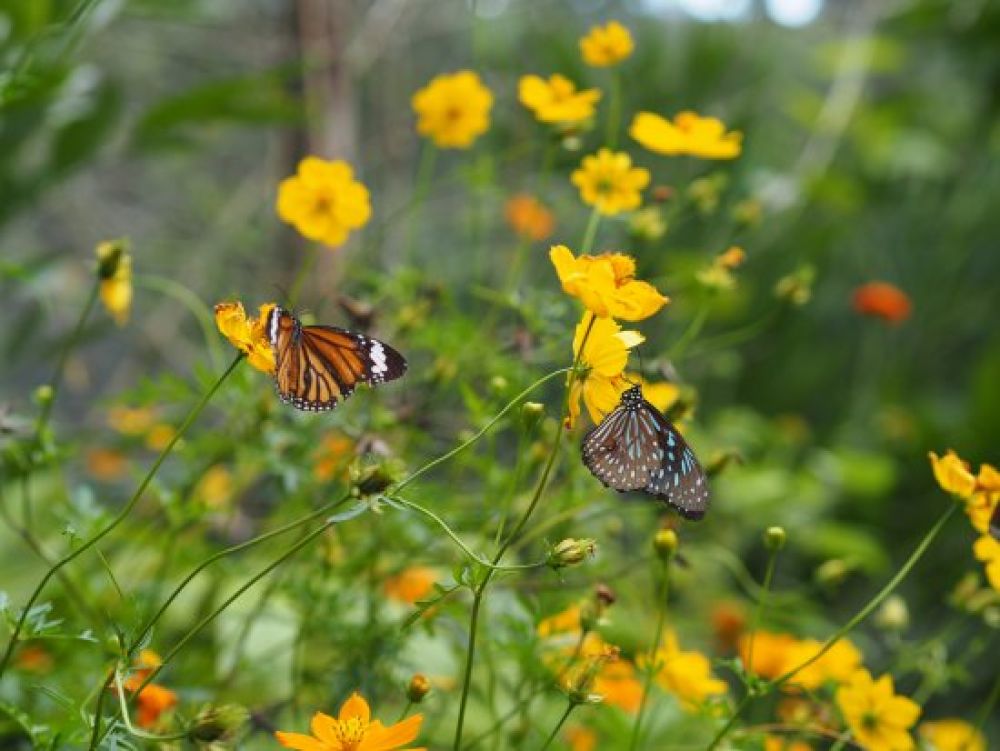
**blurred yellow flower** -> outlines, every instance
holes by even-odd
[[[521,77],[519,83],[519,102],[532,111],[538,120],[545,123],[576,123],[591,119],[594,115],[596,104],[601,99],[601,92],[595,88],[577,91],[574,83],[562,75],[554,74],[547,81],[536,75],[526,75]]]
[[[629,30],[617,21],[611,21],[603,26],[595,26],[591,28],[587,35],[580,39],[579,45],[584,61],[594,67],[609,67],[615,65],[630,56],[634,48],[634,43]]]
[[[743,635],[739,641],[739,654],[748,672],[764,678],[773,679],[785,673],[790,665],[789,658],[797,642],[793,636],[783,633],[776,633],[759,630],[752,634],[748,633]],[[753,649],[751,655],[750,648],[751,640]]]
[[[593,751],[597,748],[598,736],[592,729],[580,726],[575,726],[567,729],[564,734],[565,739],[570,751]]]
[[[95,478],[102,481],[112,481],[121,477],[126,471],[128,464],[126,457],[119,451],[107,448],[96,447],[89,450],[86,455],[86,468],[88,473]]]
[[[663,644],[655,654],[640,655],[637,662],[641,670],[651,665],[655,671],[654,677],[663,688],[677,697],[685,711],[692,711],[710,697],[724,695],[727,691],[727,683],[712,676],[710,659],[699,651],[682,651],[679,646],[675,632],[671,630],[666,630],[663,637]]]
[[[949,449],[943,457],[938,457],[934,451],[928,453],[935,478],[941,488],[950,494],[957,495],[964,499],[970,498],[975,488],[976,478],[971,472],[968,464],[964,461],[953,451]]]
[[[114,406],[108,411],[107,423],[110,427],[120,433],[127,435],[138,435],[146,433],[156,422],[156,412],[152,408],[146,407],[131,408],[122,406]]]
[[[739,131],[726,132],[725,125],[718,119],[711,117],[702,117],[693,112],[685,111],[676,115],[673,122],[655,113],[641,112],[634,117],[629,131],[632,138],[651,151],[668,156],[689,155],[706,159],[730,159],[738,157],[741,152],[742,135]]]
[[[217,510],[225,508],[231,499],[234,491],[234,485],[232,474],[224,465],[217,464],[210,467],[199,480],[193,492],[193,499],[208,508]]]
[[[909,751],[914,748],[914,741],[909,731],[921,713],[921,707],[911,700],[895,694],[892,677],[886,674],[875,681],[865,669],[858,669],[848,682],[842,685],[836,692],[836,702],[857,742],[867,751]]]
[[[170,424],[164,423],[157,423],[147,433],[145,439],[145,444],[147,448],[153,451],[163,451],[174,437],[176,431]]]
[[[405,749],[400,748],[415,739],[419,732],[423,715],[417,714],[388,727],[383,725],[379,720],[372,720],[369,706],[365,699],[355,692],[341,707],[337,719],[318,711],[314,714],[310,725],[311,735],[278,731],[274,735],[283,747],[303,751],[421,751],[425,749]]]
[[[250,364],[257,369],[268,374],[273,374],[275,369],[275,358],[266,327],[268,315],[275,306],[272,302],[259,306],[259,314],[256,319],[248,317],[241,302],[223,302],[215,305],[215,319],[217,327],[233,346],[245,353]]]
[[[577,325],[573,343],[573,352],[586,372],[573,378],[569,398],[569,415],[566,427],[573,427],[580,413],[581,396],[593,421],[597,423],[618,405],[622,392],[630,385],[622,377],[628,357],[628,351],[644,341],[644,337],[637,331],[622,331],[620,326],[610,318],[593,318],[593,324],[585,343],[583,339],[590,324],[591,314],[585,313],[582,321]]]
[[[742,247],[733,245],[717,257],[716,261],[722,266],[728,269],[734,269],[740,266],[745,262],[746,254]]]
[[[986,574],[990,584],[994,590],[1000,592],[1000,543],[989,534],[984,534],[976,540],[973,546],[973,551],[977,559],[984,562]]]
[[[279,184],[276,208],[280,218],[295,227],[305,238],[333,247],[343,245],[351,231],[363,227],[371,217],[369,192],[363,184],[354,180],[352,167],[342,160],[327,161],[310,155],[299,162],[296,175],[286,178]]]
[[[334,430],[323,437],[313,455],[313,477],[322,482],[336,478],[346,476],[349,463],[356,457],[354,441],[348,436]]]
[[[661,412],[665,412],[678,400],[680,393],[680,387],[676,384],[668,381],[650,382],[637,373],[626,373],[624,377],[628,382],[641,384],[643,397]]]
[[[775,735],[765,735],[764,751],[812,751],[812,746],[803,741],[783,737]]]
[[[387,578],[383,584],[383,590],[388,597],[408,604],[413,605],[428,595],[439,577],[435,570],[421,566],[411,566],[396,575]]]
[[[973,726],[963,720],[955,718],[947,718],[941,720],[922,722],[918,729],[919,736],[929,744],[929,751],[987,751],[985,736]]]
[[[606,253],[598,256],[582,255],[574,258],[571,250],[563,245],[554,245],[550,251],[550,259],[559,277],[563,290],[568,294],[578,299],[598,318],[612,317],[630,321],[640,321],[654,314],[669,302],[669,298],[661,294],[649,283],[635,279],[635,261],[628,255],[617,253]]]
[[[625,152],[613,152],[609,149],[601,148],[597,154],[584,157],[580,167],[571,174],[571,181],[580,190],[582,202],[595,207],[601,214],[612,215],[638,208],[641,204],[641,191],[650,183],[650,174],[646,169],[639,167],[632,167],[631,157]]]
[[[118,325],[123,326],[128,321],[133,297],[132,278],[132,259],[125,240],[101,242],[96,248],[98,262],[99,294],[102,304]]]
[[[512,196],[507,202],[505,208],[505,217],[509,225],[518,236],[530,240],[537,241],[544,240],[552,234],[554,227],[554,215],[538,199],[531,195],[522,193]]]
[[[966,504],[966,511],[974,528],[978,531],[984,533],[988,533],[990,520],[995,509],[1000,501],[1000,472],[990,465],[982,463],[976,479],[976,490]]]
[[[628,713],[634,714],[638,712],[642,696],[642,685],[636,675],[635,665],[625,659],[620,657],[603,664],[594,679],[593,690],[602,696],[604,703],[617,707]]]
[[[539,622],[537,629],[538,636],[544,638],[558,634],[570,632],[578,632],[581,627],[581,605],[574,603],[564,610]]]
[[[797,673],[791,680],[794,685],[811,691],[817,689],[827,682],[842,683],[850,679],[857,670],[862,667],[862,654],[850,640],[843,638],[837,642],[817,660]],[[794,668],[813,656],[821,649],[822,643],[811,638],[797,642],[790,647],[787,654],[786,670]]]
[[[486,132],[490,123],[489,116],[493,101],[493,95],[475,72],[464,70],[452,74],[438,75],[426,86],[415,93],[412,98],[412,106],[418,118],[417,129],[421,135],[429,137],[438,148],[469,148],[476,138]]]

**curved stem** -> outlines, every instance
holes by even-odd
[[[187,415],[167,445],[159,455],[133,495],[116,517],[102,529],[82,544],[76,549],[59,560],[48,570],[32,593],[23,609],[8,643],[4,654],[0,661],[0,676],[2,676],[8,664],[28,615],[47,583],[61,569],[95,545],[118,526],[131,512],[174,447],[243,358],[241,353],[233,361],[227,369],[203,396]]]
[[[147,274],[134,276],[133,281],[137,286],[167,295],[183,305],[197,320],[202,332],[210,358],[214,367],[221,367],[223,354],[220,344],[220,338],[216,332],[212,313],[210,307],[196,294],[184,285],[177,282],[170,278]]]

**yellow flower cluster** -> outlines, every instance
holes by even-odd
[[[684,111],[675,116],[673,122],[654,113],[640,112],[634,118],[629,130],[631,137],[650,151],[668,156],[687,155],[708,159],[732,159],[740,156],[742,145],[742,134],[736,131],[727,133],[724,124],[716,118],[700,116],[694,112]]]
[[[248,317],[241,302],[219,302],[215,307],[215,320],[218,329],[230,342],[235,347],[247,355],[248,362],[257,369],[268,374],[273,374],[275,370],[275,358],[266,327],[268,316],[275,306],[272,302],[259,306],[259,314],[257,318]]]
[[[549,123],[573,124],[591,119],[594,115],[596,105],[601,97],[601,91],[594,89],[577,91],[574,83],[560,74],[554,74],[547,80],[535,75],[523,75],[519,82],[519,101],[532,112],[540,122]]]
[[[816,655],[822,647],[822,643],[813,639],[798,639],[790,634],[759,631],[752,636],[746,635],[739,640],[739,651],[747,670],[759,676],[770,679],[777,678]],[[828,683],[841,684],[862,666],[862,653],[850,640],[844,638],[837,642],[817,660],[796,674],[789,688],[802,688],[812,691]],[[752,656],[750,648],[752,640]]]
[[[284,179],[278,187],[277,212],[280,218],[293,226],[306,238],[335,248],[345,243],[351,231],[362,227],[369,221],[371,214],[369,193],[366,187],[355,180],[351,166],[341,160],[327,161],[311,155],[300,161],[296,175]]]
[[[964,503],[965,509],[973,527],[980,535],[973,545],[973,551],[977,559],[984,563],[988,581],[995,591],[1000,591],[1000,542],[990,534],[990,521],[1000,501],[1000,472],[994,467],[985,463],[981,465],[978,474],[973,475],[968,464],[950,449],[942,458],[930,451],[929,456],[935,478],[942,489],[958,498]]]
[[[489,128],[489,116],[493,101],[493,94],[481,81],[478,75],[471,71],[463,70],[455,73],[437,76],[425,87],[417,91],[412,98],[412,106],[418,118],[417,129],[420,134],[429,137],[438,148],[469,148],[478,137]]]

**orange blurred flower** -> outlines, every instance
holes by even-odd
[[[852,677],[856,670],[862,666],[862,654],[850,640],[843,638],[838,641],[826,652],[814,662],[798,672],[791,680],[794,685],[810,690],[815,690],[827,682],[843,683]],[[815,655],[822,646],[821,642],[811,639],[806,639],[798,642],[789,650],[787,670],[793,668]]]
[[[712,628],[716,639],[722,650],[728,652],[735,651],[746,624],[746,615],[744,607],[738,603],[730,601],[721,601],[714,606],[711,613]]]
[[[154,683],[150,683],[141,689],[136,699],[137,703],[136,721],[140,727],[149,728],[156,725],[161,715],[175,706],[178,702],[177,694],[169,689]],[[159,667],[163,662],[157,653],[148,649],[143,649],[140,654],[134,666],[132,674],[124,681],[123,685],[126,690],[135,692],[155,668]]]
[[[146,447],[153,451],[163,451],[174,437],[175,433],[175,429],[170,425],[166,423],[158,423],[152,427],[146,435],[145,442]]]
[[[120,452],[113,449],[97,447],[88,451],[86,455],[86,464],[87,472],[96,479],[103,481],[112,481],[121,477],[125,472],[128,465],[126,457]]]
[[[27,672],[40,673],[46,673],[50,671],[54,664],[53,658],[47,650],[38,645],[28,645],[18,652],[14,662],[15,666],[19,669]]]
[[[812,746],[803,741],[793,739],[775,735],[767,735],[765,738],[764,751],[812,751]]]
[[[198,482],[193,493],[194,499],[209,508],[218,510],[227,506],[233,494],[234,486],[232,474],[224,465],[215,464],[206,471]]]
[[[581,628],[581,605],[574,603],[564,610],[540,621],[537,627],[537,633],[539,637],[544,638],[565,633],[578,632]]]
[[[146,407],[131,408],[123,406],[115,406],[108,409],[107,424],[113,429],[125,435],[140,435],[145,433],[155,424],[156,412],[152,408]]]
[[[415,604],[429,594],[438,578],[436,571],[430,568],[421,566],[411,566],[394,576],[388,577],[383,584],[383,590],[388,597],[411,605]]]
[[[597,747],[598,738],[596,733],[592,729],[580,726],[575,726],[567,729],[564,734],[565,740],[571,751],[594,751]]]
[[[505,218],[516,234],[523,238],[535,241],[543,240],[552,234],[554,227],[554,215],[538,199],[531,195],[522,193],[512,196],[507,202],[505,208]]]
[[[797,641],[791,634],[758,631],[753,634],[745,634],[739,641],[739,652],[747,671],[764,678],[773,679],[785,673],[790,666],[789,656]],[[752,656],[749,651],[752,635]]]
[[[862,285],[855,289],[853,296],[853,307],[860,314],[878,318],[892,324],[898,324],[910,317],[912,305],[909,297],[897,287],[887,282],[874,281]]]
[[[335,431],[329,433],[323,437],[313,455],[313,475],[315,479],[322,482],[345,476],[348,466],[355,456],[355,442],[345,434]]]

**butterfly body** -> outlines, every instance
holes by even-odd
[[[621,492],[642,491],[668,503],[686,518],[699,520],[707,510],[709,499],[707,480],[693,452],[671,423],[654,406],[644,399],[640,386],[634,386],[623,393],[618,407],[608,415],[584,437],[582,448],[583,463],[604,485]]]
[[[275,355],[275,383],[280,399],[304,411],[326,411],[334,408],[353,393],[359,382],[372,386],[401,377],[406,372],[407,362],[401,354],[385,343],[361,333],[326,325],[305,326],[291,312],[276,306],[270,313],[267,323],[268,336]]]

